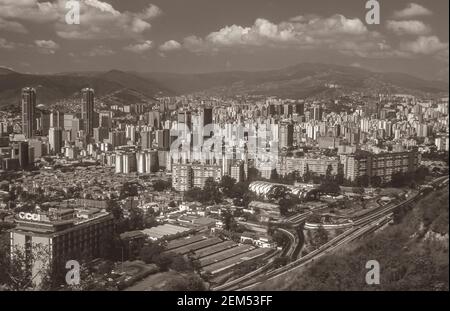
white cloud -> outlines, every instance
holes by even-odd
[[[149,40],[148,40],[141,43],[133,44],[127,45],[129,46],[124,47],[124,49],[131,52],[138,53],[138,54],[143,53],[153,48],[153,42]]]
[[[7,19],[13,19],[24,20],[33,22],[38,23],[45,23],[58,20],[58,7],[64,8],[65,5],[61,6],[63,0],[58,0],[58,2],[39,2],[36,0],[0,0],[0,17]]]
[[[140,38],[144,32],[150,29],[151,25],[148,21],[156,16],[160,13],[160,9],[151,4],[142,12],[136,13],[126,11],[120,12],[111,5],[107,3],[96,0],[87,0],[86,5],[90,5],[89,9],[85,6],[81,6],[80,24],[75,27],[72,25],[68,25],[64,22],[58,22],[56,25],[57,34],[66,39],[103,39]]]
[[[162,14],[162,10],[158,7],[156,5],[150,4],[143,12],[139,14],[139,17],[146,20],[150,20],[159,16]]]
[[[83,55],[91,57],[102,56],[107,56],[116,54],[116,52],[111,49],[101,45],[96,47],[95,47],[89,51],[85,52]]]
[[[417,54],[429,55],[438,53],[442,53],[446,51],[448,56],[448,50],[449,44],[441,42],[437,36],[419,36],[415,41],[403,42],[400,45],[400,49],[403,51],[412,53]]]
[[[409,3],[406,8],[394,12],[394,17],[399,19],[415,17],[420,16],[428,16],[433,14],[430,10],[418,4],[414,3]]]
[[[348,18],[339,14],[326,18],[312,15],[295,17],[286,22],[276,24],[261,18],[257,19],[253,25],[247,27],[236,25],[226,26],[217,31],[211,33],[204,38],[193,36],[186,37],[183,41],[183,47],[195,53],[210,52],[217,52],[224,49],[234,49],[240,47],[247,48],[270,47],[277,48],[294,47],[299,49],[326,48],[349,54],[362,55],[375,55],[377,58],[380,53],[384,53],[390,48],[380,34],[373,31],[369,31],[362,21],[357,18]]]
[[[102,12],[107,12],[113,14],[111,15],[119,16],[120,14],[120,12],[114,9],[112,5],[108,3],[99,1],[97,0],[85,0],[86,5],[99,9]]]
[[[7,40],[3,38],[0,38],[0,49],[14,49],[16,46],[16,44]]]
[[[435,36],[430,36],[431,28],[420,21],[412,20],[397,21],[391,20],[387,22],[386,28],[399,35],[411,35],[420,36],[414,41],[406,41],[399,43],[376,31],[369,30],[362,21],[357,18],[348,18],[339,14],[328,17],[322,17],[315,15],[296,16],[286,21],[275,23],[261,18],[257,19],[253,25],[247,26],[236,25],[226,26],[203,37],[193,35],[183,38],[182,47],[194,53],[217,53],[223,51],[252,51],[269,48],[276,49],[292,48],[300,50],[305,49],[327,50],[354,57],[367,58],[397,58],[414,57],[420,55],[432,55],[436,58],[448,62],[448,43],[443,43]]]
[[[6,20],[0,18],[0,31],[6,31],[10,32],[21,33],[23,34],[28,33],[27,29],[20,23],[18,22]]]
[[[59,44],[58,44],[52,40],[35,40],[34,42],[37,47],[39,52],[45,54],[55,54],[56,50],[60,48]]]
[[[169,40],[160,45],[159,48],[160,51],[167,52],[171,51],[178,50],[181,48],[181,44],[178,42],[174,40]]]
[[[386,24],[386,28],[394,33],[398,35],[425,35],[431,33],[431,27],[425,24],[421,21],[414,20],[396,21],[392,20],[388,20]]]
[[[26,21],[36,23],[46,23],[53,24],[57,35],[66,39],[100,39],[141,38],[144,32],[151,28],[150,20],[161,14],[161,10],[157,6],[150,4],[145,9],[140,12],[119,11],[110,4],[100,0],[80,0],[80,25],[68,25],[65,20],[65,16],[67,12],[66,6],[66,0],[59,0],[43,2],[39,2],[39,0],[0,0],[0,18],[10,21]]]

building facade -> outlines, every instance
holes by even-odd
[[[10,230],[10,242],[11,254],[14,254],[16,250],[20,250],[24,252],[26,260],[30,260],[30,270],[34,283],[39,284],[42,280],[40,272],[47,267],[51,269],[58,268],[64,269],[67,260],[75,260],[90,259],[99,257],[101,253],[102,245],[104,239],[112,235],[114,228],[114,222],[113,217],[110,213],[97,209],[56,209],[50,208],[48,212],[20,213],[15,216],[16,227]],[[36,250],[36,246],[40,246],[41,255],[31,261],[33,254]]]
[[[397,172],[404,172],[402,173],[413,172],[418,167],[419,161],[419,157],[418,153],[414,151],[406,152],[396,152],[375,154],[367,151],[357,151],[356,153],[350,154],[345,154],[341,155],[340,160],[343,166],[344,177],[350,181],[354,181],[363,176],[367,176],[370,178],[374,176],[379,176],[383,183],[390,182],[393,174]]]

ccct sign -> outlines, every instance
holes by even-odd
[[[40,215],[38,214],[34,214],[30,213],[20,212],[18,216],[19,216],[20,219],[36,221],[40,221]]]

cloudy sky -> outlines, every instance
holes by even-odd
[[[46,73],[73,71],[93,71],[115,69],[140,71],[193,72],[203,72],[233,70],[260,70],[284,67],[303,62],[333,63],[356,66],[374,70],[404,72],[431,79],[448,79],[449,40],[448,21],[448,0],[380,1],[381,15],[381,25],[367,25],[365,19],[367,11],[364,0],[130,0],[80,0],[81,8],[80,25],[68,25],[65,20],[67,0],[0,0],[0,66],[9,67],[21,72]]]

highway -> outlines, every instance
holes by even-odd
[[[287,257],[291,258],[298,244],[298,236],[288,230],[281,228],[277,228],[277,230],[283,233],[288,236],[290,241],[289,246],[285,255]]]
[[[372,232],[383,226],[391,220],[392,214],[395,208],[407,205],[416,201],[426,195],[426,192],[422,189],[404,201],[397,204],[389,204],[355,221],[354,226],[321,246],[317,249],[306,255],[280,268],[270,271],[266,271],[268,265],[264,266],[266,269],[256,270],[235,280],[226,283],[214,289],[216,290],[244,290],[251,289],[261,283],[278,277],[286,274],[306,265],[311,262],[333,251],[343,245],[347,244]],[[436,179],[426,185],[436,190],[448,184],[449,180],[449,176],[444,176]]]

